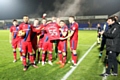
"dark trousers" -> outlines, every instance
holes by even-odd
[[[106,68],[106,73],[109,74],[110,74],[110,71],[112,67],[113,69],[113,73],[117,73],[118,71],[118,65],[116,57],[117,59],[117,55],[118,53],[111,51],[109,51],[108,54],[108,68]]]
[[[103,51],[104,47],[106,43],[106,38],[103,38],[101,44],[100,51]]]

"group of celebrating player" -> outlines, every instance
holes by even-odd
[[[64,67],[67,59],[67,39],[70,38],[70,48],[71,52],[72,60],[73,65],[71,66],[75,66],[77,63],[77,52],[76,52],[78,40],[78,24],[79,23],[75,22],[74,16],[70,16],[69,18],[70,28],[70,33],[67,32],[69,31],[68,27],[64,21],[59,19],[60,18],[52,17],[52,20],[46,20],[45,16],[47,15],[45,14],[44,13],[43,18],[41,21],[41,24],[39,24],[39,20],[37,19],[35,19],[33,25],[29,23],[29,17],[27,15],[23,16],[23,21],[19,26],[17,20],[13,20],[13,26],[10,27],[10,43],[12,44],[14,59],[13,63],[17,61],[16,48],[19,48],[20,53],[20,57],[23,65],[24,66],[23,71],[26,71],[28,69],[27,58],[28,56],[28,61],[29,59],[31,65],[35,68],[38,68],[38,66],[33,62],[38,61],[36,62],[40,63],[40,53],[42,53],[41,60],[42,58],[42,66],[44,66],[46,61],[47,55],[48,52],[48,64],[53,65],[52,62],[53,42],[54,44],[55,40],[57,42],[58,56],[59,61],[57,63],[58,65],[59,63],[61,68]],[[36,53],[38,53],[37,56],[36,58]]]

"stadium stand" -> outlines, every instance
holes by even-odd
[[[5,26],[3,21],[0,21],[0,29],[4,29]]]
[[[98,15],[96,16],[75,16],[76,21],[79,23],[79,29],[82,30],[95,30],[96,29],[96,25],[99,23],[100,23],[102,27],[103,25],[106,21],[106,20],[108,17],[108,15]],[[10,27],[11,25],[12,27],[12,20],[0,20],[0,29],[9,29]],[[65,20],[68,25],[69,28],[68,20],[68,17],[60,17],[60,19]],[[30,21],[30,23],[33,23],[34,19],[35,18],[31,18]],[[22,19],[17,19],[20,24],[22,21]],[[50,20],[52,18],[47,18],[47,20]],[[41,18],[37,18],[40,20],[41,20]]]

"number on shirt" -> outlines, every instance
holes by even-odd
[[[57,36],[58,34],[56,29],[49,29],[50,36]]]

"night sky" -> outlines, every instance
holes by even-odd
[[[36,17],[41,17],[41,16],[44,12],[48,12],[52,11],[51,12],[55,10],[54,3],[57,0],[0,0],[0,20],[7,19],[15,19],[22,18],[23,15],[29,15],[31,17],[38,16]],[[80,14],[80,12],[75,15],[106,15],[106,14],[110,15],[118,11],[120,11],[120,0],[83,0],[84,2],[80,5],[84,6],[82,8],[83,14]],[[64,3],[65,0],[60,0],[61,3]],[[58,7],[60,6],[59,4]]]

